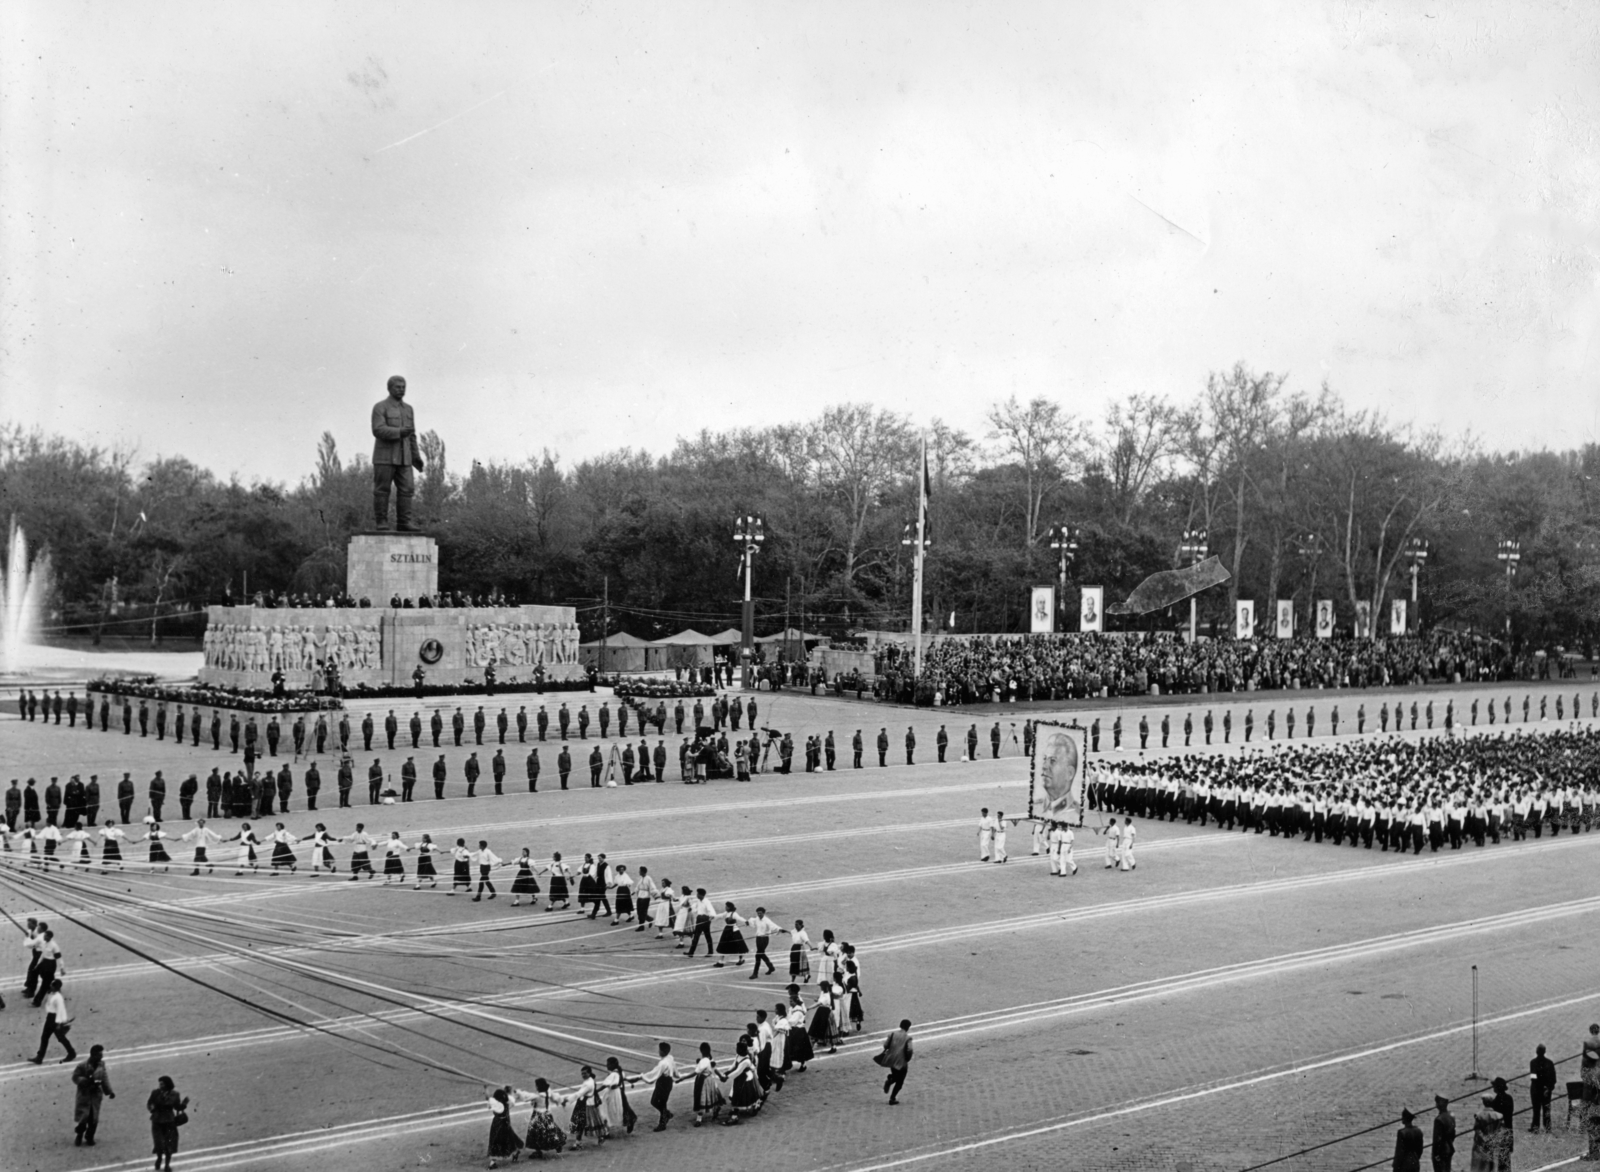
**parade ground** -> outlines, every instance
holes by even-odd
[[[1526,1109],[1528,1062],[1540,1042],[1561,1062],[1552,1135],[1529,1135],[1519,1115],[1514,1166],[1521,1172],[1568,1160],[1582,1150],[1582,1125],[1563,1128],[1581,1037],[1600,1015],[1600,933],[1600,833],[1405,855],[1169,822],[1139,822],[1136,870],[1106,870],[1094,811],[1077,837],[1077,875],[1052,878],[1023,824],[1011,829],[1005,865],[977,860],[979,807],[1027,813],[1026,763],[1007,735],[999,760],[990,756],[991,714],[931,713],[788,693],[760,695],[761,722],[796,736],[833,729],[840,754],[835,772],[757,775],[750,783],[681,784],[672,734],[667,783],[591,789],[583,742],[568,791],[560,791],[548,741],[538,793],[528,794],[514,728],[504,795],[495,796],[487,765],[498,739],[441,748],[356,749],[354,808],[338,810],[332,755],[322,757],[319,811],[308,813],[298,780],[285,825],[303,839],[320,820],[333,832],[488,842],[501,859],[594,853],[774,918],[857,946],[866,1028],[792,1078],[740,1127],[690,1127],[689,1083],[675,1090],[671,1127],[653,1135],[648,1086],[630,1092],[641,1121],[634,1134],[554,1158],[581,1168],[698,1170],[772,1167],[823,1172],[982,1168],[1237,1171],[1269,1163],[1285,1172],[1344,1172],[1389,1161],[1399,1111],[1462,1095],[1464,1169],[1472,1114],[1487,1079],[1503,1074]],[[438,890],[399,887],[347,880],[348,846],[335,847],[338,876],[287,875],[233,877],[233,847],[216,848],[217,873],[190,877],[190,850],[176,842],[172,872],[40,873],[7,856],[0,905],[13,921],[40,915],[58,932],[77,1049],[101,1043],[117,1098],[105,1104],[95,1149],[73,1147],[71,1066],[31,1065],[42,1014],[21,999],[23,936],[7,922],[0,1038],[0,1146],[7,1169],[101,1172],[150,1166],[146,1095],[167,1074],[191,1103],[175,1167],[187,1170],[481,1168],[491,1085],[572,1087],[582,1062],[647,1069],[662,1039],[687,1063],[705,1040],[723,1064],[755,1011],[786,999],[788,937],[773,941],[778,974],[750,980],[750,965],[715,968],[645,931],[510,902],[510,870],[499,872],[495,901],[448,897],[448,855]],[[98,774],[108,799],[124,770],[144,789],[158,767],[168,780],[167,820],[177,834],[177,782],[242,763],[228,751],[19,720],[0,715],[0,779]],[[888,1107],[872,1055],[902,1017],[913,1020],[917,1051],[899,1106]],[[393,775],[413,755],[422,776],[414,803],[369,806],[363,775],[374,757]],[[461,763],[474,750],[486,766],[475,799],[465,799]],[[428,770],[441,752],[450,764],[450,798],[434,801]],[[960,761],[964,728],[975,719],[983,736],[977,760]],[[851,769],[850,736],[861,727],[868,741],[865,768]],[[1358,702],[1374,713],[1379,693],[1339,693],[1349,721]],[[950,725],[950,760],[935,762],[934,731]],[[885,769],[871,745],[881,725],[892,739]],[[906,725],[917,726],[916,764],[905,765]],[[544,700],[592,705],[603,697],[573,693]],[[1258,707],[1305,697],[1253,696]]]

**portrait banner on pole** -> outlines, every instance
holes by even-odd
[[[1356,638],[1369,638],[1372,634],[1372,622],[1371,603],[1367,601],[1356,601],[1355,608],[1354,633]]]
[[[1082,826],[1084,818],[1085,763],[1087,752],[1087,730],[1078,725],[1045,720],[1036,721],[1033,755],[1030,765],[1029,818],[1064,822],[1073,826]]]
[[[1276,616],[1276,637],[1280,639],[1287,639],[1292,638],[1294,631],[1293,601],[1279,599],[1277,603]]]
[[[1407,630],[1407,602],[1403,599],[1394,599],[1391,603],[1390,635],[1404,635]]]
[[[1104,587],[1082,587],[1080,606],[1080,632],[1103,632],[1103,603]]]
[[[1030,619],[1030,633],[1053,633],[1055,629],[1055,588],[1051,586],[1034,586],[1032,592]]]
[[[1327,639],[1333,636],[1335,624],[1334,600],[1328,599],[1317,601],[1316,608],[1316,637],[1320,639]]]
[[[1235,637],[1240,640],[1249,640],[1254,638],[1255,632],[1255,616],[1253,600],[1239,600],[1237,604]]]

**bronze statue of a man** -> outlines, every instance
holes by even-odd
[[[388,396],[372,408],[372,427],[375,443],[372,459],[374,478],[374,511],[375,527],[381,530],[386,527],[391,483],[396,491],[396,530],[402,532],[417,532],[411,516],[415,487],[414,473],[424,470],[424,462],[418,448],[412,407],[404,402],[407,381],[397,374],[387,381]]]

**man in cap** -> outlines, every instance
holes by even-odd
[[[413,408],[405,403],[406,379],[396,374],[387,381],[388,397],[372,408],[371,425],[375,443],[372,459],[374,480],[373,504],[375,529],[384,529],[387,523],[390,487],[394,485],[396,496],[396,531],[413,532],[418,530],[412,522],[412,507],[415,491],[415,472],[424,471],[424,462],[417,446]]]

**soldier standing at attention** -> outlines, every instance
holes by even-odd
[[[537,715],[536,722],[538,741],[546,741],[546,735],[549,723],[549,719],[545,708],[541,705]],[[625,707],[622,712],[622,718],[625,726]]]
[[[385,719],[384,727],[387,749],[393,752],[399,728],[398,722],[393,709],[389,709]]]
[[[444,790],[448,772],[445,757],[442,753],[432,767],[432,775],[436,800],[442,800],[444,796]]]
[[[889,747],[889,739],[887,735],[886,728],[880,728],[876,743],[880,767],[885,767],[887,754]]]
[[[945,726],[941,725],[936,737],[937,759],[939,763],[945,763],[949,739]],[[832,756],[831,733],[830,729],[828,748],[828,768],[832,770]]]
[[[430,718],[429,726],[433,749],[439,747],[444,725],[440,710],[434,709]]]
[[[423,727],[419,713],[414,711],[408,725],[412,750],[419,749]]]
[[[857,769],[861,768],[864,748],[864,744],[862,734],[859,728],[855,733],[852,740],[853,758],[853,767]]]
[[[519,707],[519,711],[516,717],[516,723],[518,739],[518,743],[525,743],[525,738],[528,725],[528,716],[527,716],[525,705]]]
[[[483,742],[483,736],[487,723],[483,708],[480,704],[476,710],[473,719],[473,724],[475,743],[481,746]]]
[[[388,397],[374,406],[371,415],[371,426],[375,441],[372,459],[374,526],[379,530],[386,528],[391,484],[396,494],[396,530],[400,532],[417,532],[412,520],[412,507],[415,491],[415,472],[424,470],[424,462],[417,446],[413,408],[405,403],[406,379],[396,374],[387,381]]]
[[[499,711],[496,718],[496,726],[498,737],[498,743],[502,745],[506,744],[506,737],[509,726],[509,718],[505,708],[502,707]]]
[[[835,769],[836,751],[833,731],[829,728],[824,741],[824,750],[826,761],[826,767],[829,772]]]

